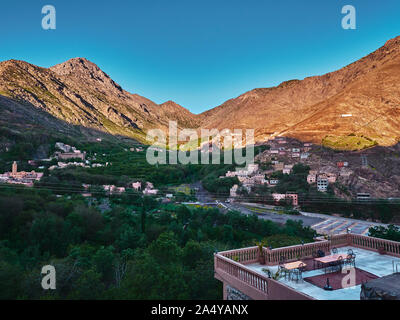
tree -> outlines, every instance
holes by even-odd
[[[114,254],[114,248],[111,246],[107,247],[102,247],[98,250],[97,251],[93,257],[93,261],[96,268],[96,271],[102,275],[102,279],[106,280],[108,281],[112,279],[113,275],[113,265],[115,257]]]
[[[102,275],[98,272],[92,269],[89,269],[82,274],[76,282],[70,295],[69,296],[70,299],[85,300],[91,300],[100,299],[104,293],[105,287],[102,281],[101,282]]]
[[[0,300],[16,299],[22,294],[21,289],[21,278],[22,270],[16,266],[8,263],[4,261],[0,261],[0,281],[1,285],[0,296]]]

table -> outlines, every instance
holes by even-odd
[[[287,263],[283,265],[284,268],[288,270],[291,270],[299,268],[300,264],[303,264],[303,268],[304,267],[307,265],[304,262],[300,261],[294,261],[296,262]]]
[[[298,269],[299,269],[300,265],[302,265],[302,267],[306,267],[306,265],[304,262],[300,261],[294,261],[296,262],[287,263],[281,266],[288,272],[284,274],[286,279],[286,275],[289,274],[289,279],[290,281],[293,273],[293,270]],[[299,270],[300,274],[298,272],[297,275],[297,280],[295,281],[298,281],[300,275],[301,278],[301,272],[303,271]]]
[[[338,261],[341,257],[343,260],[343,261],[347,258],[348,254],[346,253],[342,253],[340,254],[335,254],[318,258],[314,258],[314,260],[324,265],[325,265],[325,274],[326,272],[326,265],[330,264],[329,263]]]

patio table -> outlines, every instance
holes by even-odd
[[[300,264],[303,264],[305,267],[306,265],[304,262],[300,261],[294,261],[296,262],[287,263],[283,265],[284,268],[288,270],[291,270],[299,268]]]
[[[348,254],[346,253],[343,253],[339,254],[335,254],[318,258],[314,258],[314,260],[324,265],[325,271],[326,274],[326,268],[331,262],[335,262],[340,259],[340,257],[344,260],[347,258]]]
[[[299,268],[301,264],[304,268],[306,265],[303,261],[294,261],[296,262],[287,263],[282,266],[283,268],[287,270],[289,277],[289,281],[291,278],[291,276],[294,270]],[[286,274],[285,277],[286,279]]]

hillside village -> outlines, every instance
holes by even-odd
[[[55,142],[55,148],[56,150],[53,155],[47,158],[32,160],[27,160],[27,164],[40,170],[39,172],[32,170],[28,172],[24,171],[18,171],[18,166],[17,161],[13,161],[11,171],[0,174],[0,183],[16,184],[23,185],[27,187],[33,187],[35,182],[39,182],[44,175],[44,171],[47,170],[50,172],[54,170],[60,170],[73,167],[92,168],[96,168],[106,166],[112,166],[111,162],[100,163],[96,162],[97,152],[91,157],[87,157],[87,152],[79,150],[75,147],[61,142]],[[157,195],[158,191],[151,182],[134,181],[126,187],[118,187],[115,185],[102,185],[101,187],[106,195],[125,193],[129,187],[130,188],[145,195]],[[85,197],[91,197],[92,195],[90,191],[92,188],[92,184],[82,184],[83,190],[82,195]],[[128,150],[131,152],[142,152],[144,147],[133,147]],[[124,149],[127,153],[128,149]],[[55,162],[57,164],[50,164]]]
[[[341,152],[330,150],[308,142],[301,142],[297,140],[285,137],[276,137],[262,144],[268,148],[255,157],[255,163],[250,165],[246,168],[239,168],[235,171],[229,171],[220,178],[237,177],[240,183],[233,186],[230,191],[231,200],[239,200],[241,196],[241,189],[250,194],[255,187],[260,186],[271,188],[272,196],[276,202],[288,198],[292,199],[292,205],[297,206],[298,197],[289,190],[284,194],[274,192],[273,189],[279,182],[278,174],[291,175],[295,164],[302,164],[310,168],[307,177],[307,183],[318,191],[325,193],[329,190],[340,198],[365,200],[372,198],[399,198],[400,194],[398,186],[400,181],[396,166],[396,160],[399,165],[397,146],[390,150],[386,147],[386,152],[370,150],[362,152]],[[392,166],[386,165],[382,171],[372,165],[380,162],[379,158],[383,156],[390,159],[387,155],[388,151],[393,153]],[[392,172],[386,170],[392,167]]]

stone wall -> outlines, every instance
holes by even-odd
[[[360,300],[400,300],[400,273],[393,273],[395,274],[388,275],[377,279],[371,280],[366,283],[363,283],[361,287]]]
[[[226,287],[227,300],[252,300],[250,297],[244,294],[240,291],[228,285]]]

